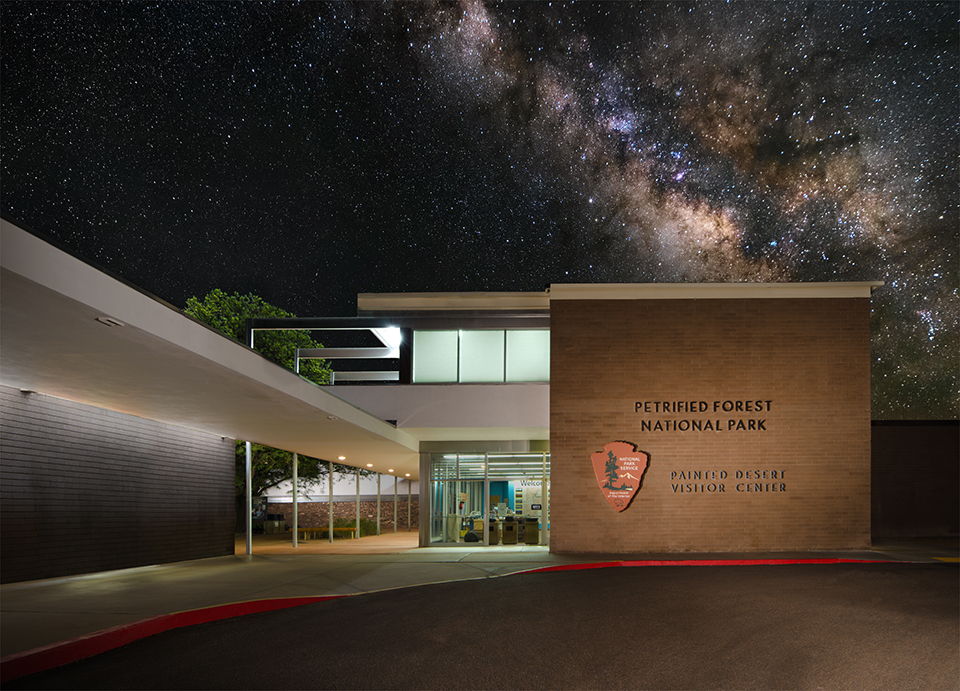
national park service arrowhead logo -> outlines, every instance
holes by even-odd
[[[590,456],[599,486],[610,505],[620,513],[629,506],[640,487],[649,463],[649,453],[638,451],[635,444],[625,441],[615,441],[604,445],[602,452],[595,452]]]

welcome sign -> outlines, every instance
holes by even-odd
[[[621,512],[628,507],[641,487],[644,474],[649,464],[649,453],[637,450],[636,444],[626,441],[615,441],[604,445],[603,451],[592,453],[591,459],[595,474],[600,488],[608,502],[616,511]]]

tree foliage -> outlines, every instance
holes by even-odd
[[[255,294],[229,294],[216,288],[201,299],[190,297],[183,312],[243,343],[246,337],[247,320],[256,317],[295,317],[296,315],[271,305]],[[260,496],[268,489],[292,479],[292,452],[252,443],[251,453],[252,469],[252,496]],[[297,348],[322,348],[306,331],[261,331],[256,334],[253,348],[272,361],[291,369],[295,368],[295,352]],[[328,463],[320,459],[298,455],[298,485],[303,489],[327,477],[329,472]],[[319,384],[328,384],[330,379],[330,366],[325,360],[303,360],[300,365],[300,376]],[[245,441],[236,441],[236,491],[238,496],[245,493]],[[334,471],[336,475],[355,474],[356,468],[335,462]],[[369,475],[371,471],[361,470],[361,476]]]
[[[252,443],[251,448],[252,496],[261,496],[269,489],[292,479],[292,452]],[[298,454],[298,487],[301,492],[320,481],[325,480],[329,474],[329,462]],[[236,445],[236,494],[243,495],[245,488],[245,442],[237,440]],[[335,479],[349,475],[354,476],[358,469],[354,467],[337,463],[333,464]],[[371,474],[370,470],[360,469],[360,475],[365,477]]]
[[[280,308],[271,305],[258,296],[252,294],[242,295],[238,293],[228,294],[219,289],[214,289],[202,299],[189,297],[184,312],[236,340],[245,344],[247,321],[252,318],[287,318],[297,316]],[[305,331],[260,331],[255,334],[254,349],[272,361],[291,370],[295,369],[295,352],[297,348],[323,348]],[[330,365],[324,360],[303,360],[300,364],[299,372],[301,376],[318,384],[330,384]]]

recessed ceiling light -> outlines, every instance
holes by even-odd
[[[369,463],[367,464],[366,464],[368,468],[372,468],[373,466],[373,464]]]
[[[332,416],[327,416],[327,418],[328,420],[335,421],[339,419],[338,417],[334,416],[330,415]]]
[[[113,318],[104,316],[101,316],[96,318],[97,321],[108,326],[115,327],[121,327],[125,326],[125,324]]]
[[[406,472],[405,477],[410,477],[410,475],[411,474],[407,473]]]
[[[394,472],[394,469],[388,469],[389,474]]]
[[[346,458],[345,456],[344,456],[338,456],[338,460],[342,461],[347,459]]]

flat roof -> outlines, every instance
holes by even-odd
[[[884,285],[881,281],[865,282],[769,283],[655,283],[633,284],[551,284],[549,294],[550,300],[658,300],[681,299],[800,299],[823,298],[869,298],[873,290]]]
[[[550,295],[547,291],[537,292],[448,292],[426,293],[362,293],[357,295],[358,314],[389,312],[449,312],[468,311],[473,312],[484,311],[507,312],[545,312],[549,310]]]

